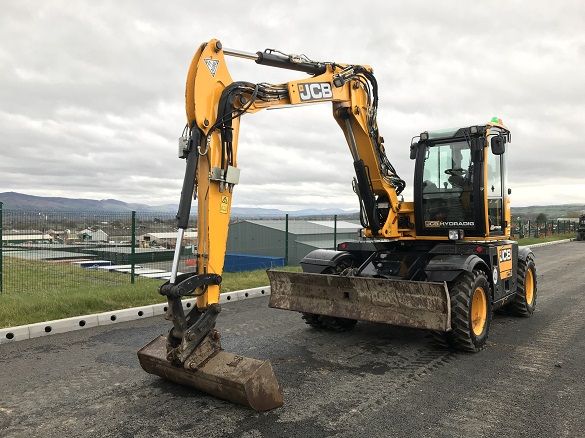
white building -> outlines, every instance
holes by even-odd
[[[100,229],[94,231],[88,228],[81,231],[77,233],[79,239],[83,241],[102,242],[108,242],[108,234]]]
[[[39,243],[48,242],[52,242],[53,238],[51,235],[47,234],[40,233],[36,233],[26,234],[23,233],[19,234],[2,234],[2,241],[8,243],[21,243],[32,242]]]
[[[167,248],[174,248],[175,244],[176,244],[177,232],[151,232],[139,236],[140,246],[147,247],[154,245],[163,246]],[[183,245],[197,245],[197,231],[192,230],[188,230],[184,232]]]

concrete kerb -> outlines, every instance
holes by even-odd
[[[32,338],[73,331],[87,328],[146,318],[153,316],[164,315],[167,309],[167,303],[158,304],[106,312],[32,324],[7,328],[0,328],[0,344],[9,343]],[[237,291],[221,293],[220,298],[220,304],[225,304],[236,301],[270,295],[270,286],[265,286]],[[572,238],[524,246],[534,248],[571,242],[576,239]],[[183,300],[183,306],[186,311],[194,305],[195,298]]]
[[[564,243],[567,243],[575,240],[575,238],[569,238],[571,239],[566,239],[558,240],[547,242],[539,243],[531,245],[522,245],[522,247],[536,248],[539,247],[547,246]]]
[[[86,315],[7,328],[0,328],[0,344],[15,342],[23,340],[94,327],[141,319],[164,314],[167,308],[166,302],[152,305],[131,308]],[[225,293],[220,294],[220,303],[222,304],[270,295],[270,286],[260,287]],[[195,298],[183,300],[183,307],[186,311],[195,305]]]

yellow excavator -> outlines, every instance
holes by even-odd
[[[498,117],[487,123],[439,131],[425,131],[411,140],[410,158],[415,160],[414,202],[404,202],[400,195],[406,186],[387,157],[377,123],[378,86],[370,66],[313,61],[304,55],[291,55],[269,49],[254,54],[225,48],[215,39],[201,45],[192,59],[185,86],[187,124],[179,142],[179,156],[187,161],[177,219],[178,231],[171,279],[159,289],[169,302],[166,317],[173,325],[168,334],[155,339],[137,352],[144,371],[263,412],[283,405],[282,391],[269,361],[248,358],[222,350],[215,324],[220,310],[220,293],[233,190],[239,179],[237,152],[240,117],[263,109],[331,102],[333,115],[345,135],[355,170],[353,188],[358,197],[363,228],[360,239],[340,243],[335,250],[314,250],[301,261],[303,272],[268,271],[271,289],[269,306],[301,312],[304,321],[315,328],[342,331],[351,329],[358,320],[429,329],[449,347],[473,353],[485,347],[494,310],[504,306],[517,315],[530,316],[535,309],[537,288],[534,253],[510,240],[510,191],[506,186],[505,152],[512,135]],[[227,67],[225,56],[254,60],[257,64],[303,72],[309,76],[282,84],[233,82]],[[198,240],[196,273],[178,274],[181,244],[194,197],[198,200],[197,219]],[[197,305],[186,315],[181,298],[195,295]]]

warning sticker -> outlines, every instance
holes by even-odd
[[[228,196],[224,195],[223,194],[221,198],[220,209],[220,213],[226,214],[228,213],[229,201]]]
[[[206,65],[212,76],[213,78],[216,75],[219,64],[219,60],[214,60],[211,58],[205,58],[204,61]]]

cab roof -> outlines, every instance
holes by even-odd
[[[494,116],[487,124],[483,125],[474,125],[467,127],[459,128],[461,127],[453,128],[449,128],[430,131],[426,131],[425,134],[428,134],[428,140],[434,140],[445,139],[464,136],[465,134],[465,130],[469,130],[472,126],[478,127],[478,131],[484,130],[491,127],[499,128],[509,133],[508,129],[503,123],[501,119]]]

